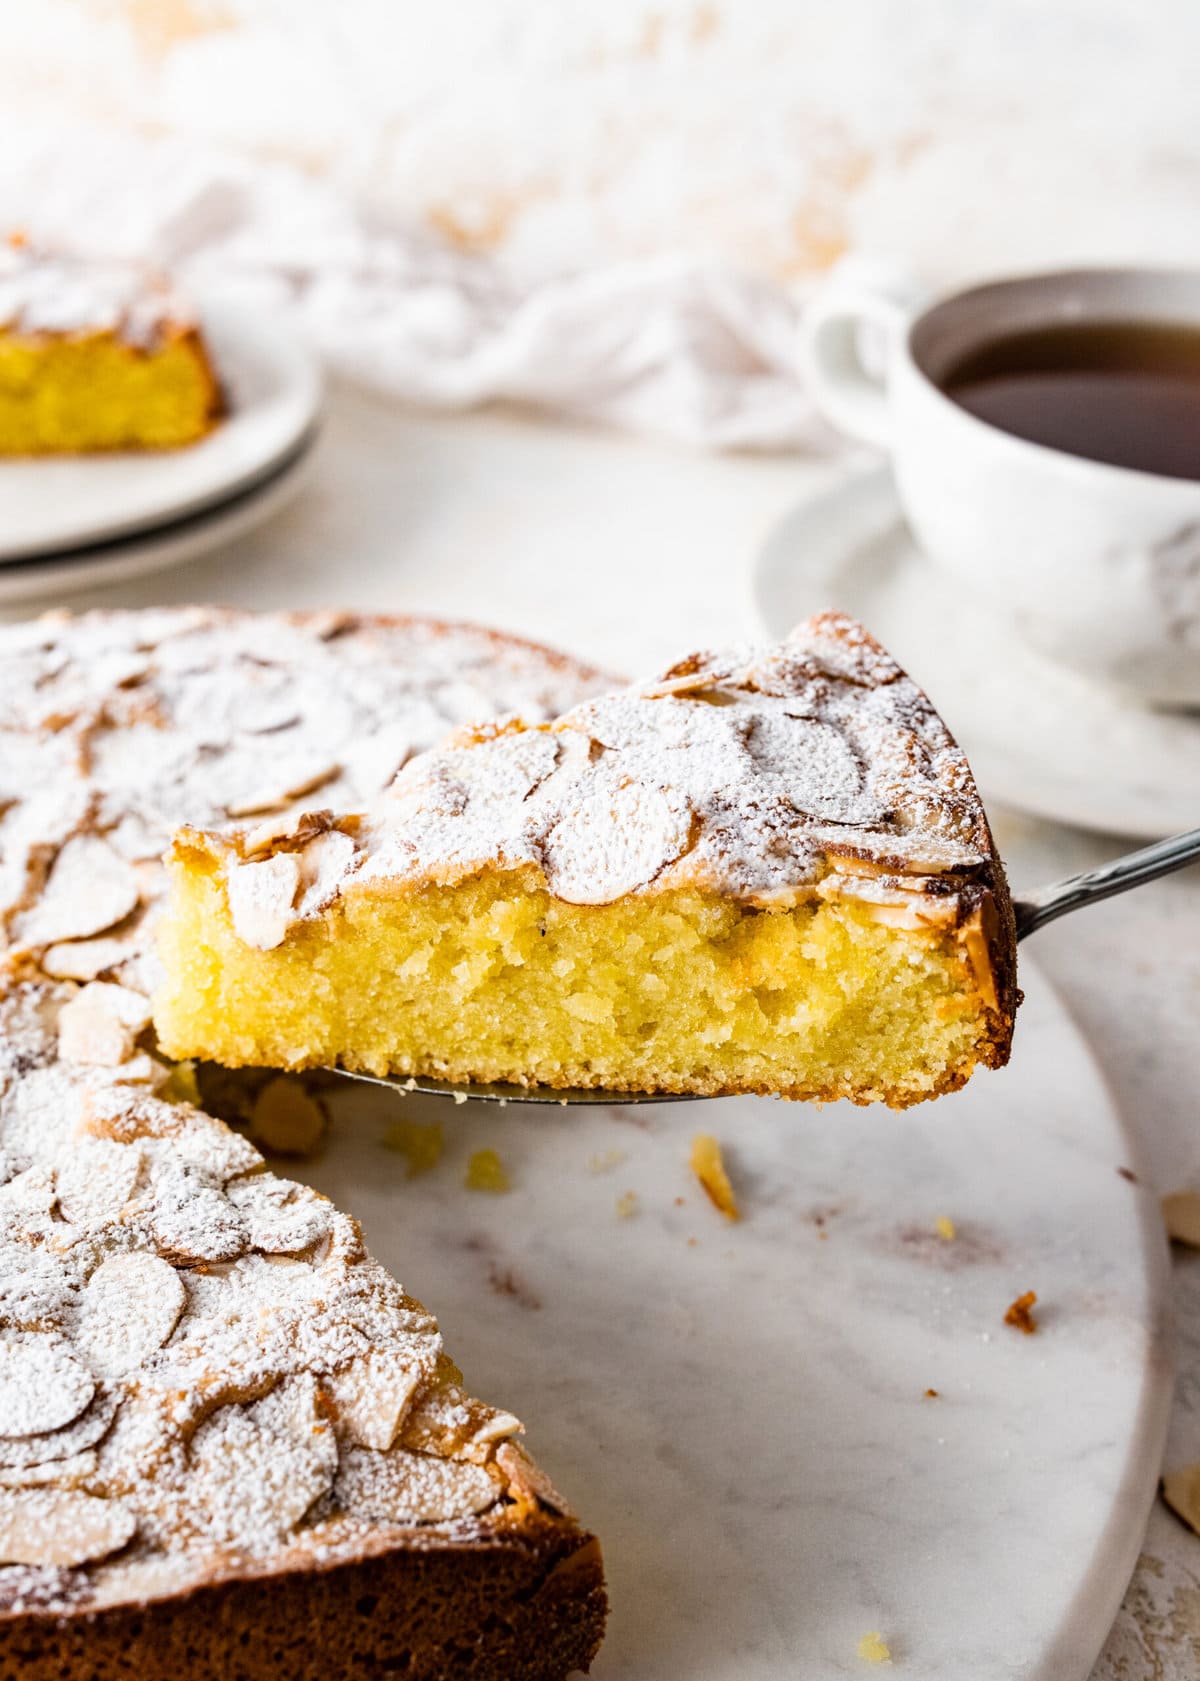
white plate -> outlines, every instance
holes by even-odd
[[[1156,1198],[1120,1175],[1133,1150],[1082,1038],[1037,970],[1023,962],[1024,1004],[1011,1068],[978,1076],[962,1094],[902,1114],[742,1100],[623,1109],[532,1110],[351,1090],[337,1093],[328,1151],[300,1173],[361,1218],[372,1250],[438,1312],[451,1351],[478,1392],[524,1417],[531,1446],[603,1540],[612,1601],[611,1628],[594,1681],[818,1681],[867,1673],[855,1650],[864,1632],[882,1631],[901,1674],[936,1681],[1083,1681],[1127,1585],[1153,1495],[1172,1382],[1162,1341],[1167,1255]],[[729,1226],[710,1207],[686,1168],[695,1131],[713,1131],[724,1143],[745,1216]],[[380,1145],[389,1118],[400,1114],[445,1123],[446,1153],[433,1173],[407,1181],[402,1161]],[[513,1177],[510,1195],[468,1193],[461,1184],[469,1152],[494,1147]],[[1008,1303],[1027,1287],[1039,1292],[1042,1330],[1029,1338],[1001,1323]],[[639,1212],[619,1219],[615,1200],[633,1189]],[[935,1235],[942,1214],[958,1224],[953,1243]]]
[[[1052,664],[1027,647],[935,572],[921,554],[903,522],[889,469],[873,467],[855,473],[793,510],[770,535],[755,562],[754,593],[759,614],[771,636],[783,636],[801,617],[825,607],[841,608],[864,622],[926,689],[968,754],[985,796],[1040,816],[1117,834],[1150,839],[1195,825],[1200,818],[1200,717],[1156,713]]]
[[[275,514],[293,498],[304,482],[314,439],[311,435],[302,439],[299,448],[249,489],[211,509],[175,523],[137,535],[46,558],[0,565],[0,607],[32,602],[46,604],[78,592],[161,571],[189,561],[235,539]]]
[[[244,306],[215,301],[201,310],[203,326],[230,411],[208,438],[178,450],[0,460],[0,562],[83,547],[178,520],[238,494],[275,469],[311,429],[320,406],[322,385],[318,363],[306,346],[276,317]]]

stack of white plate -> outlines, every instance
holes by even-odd
[[[215,430],[198,444],[175,450],[0,460],[0,606],[60,595],[166,568],[234,538],[275,512],[297,489],[316,434],[322,391],[319,365],[304,345],[269,315],[223,302],[202,310],[203,327],[229,410]]]

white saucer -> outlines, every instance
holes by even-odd
[[[0,461],[0,562],[61,553],[177,521],[234,497],[278,468],[313,427],[321,402],[322,381],[318,362],[305,345],[274,316],[245,306],[215,301],[201,310],[202,324],[230,410],[211,435],[194,445],[177,450]]]
[[[904,525],[889,469],[872,466],[858,471],[793,510],[772,532],[757,557],[753,583],[756,607],[769,634],[782,637],[800,618],[823,608],[841,608],[862,621],[926,689],[969,756],[985,797],[1048,818],[1121,835],[1148,839],[1192,827],[1200,820],[1200,717],[1156,713],[1057,667],[1028,648],[932,571]]]
[[[1156,1482],[1172,1380],[1164,1344],[1167,1248],[1156,1196],[1120,1173],[1139,1164],[1085,1042],[1035,965],[1022,961],[1025,997],[1011,1067],[977,1076],[963,1093],[901,1113],[744,1099],[623,1109],[496,1106],[354,1089],[338,1093],[326,1151],[299,1174],[362,1220],[370,1249],[434,1310],[473,1390],[524,1418],[532,1449],[602,1540],[613,1605],[609,1636],[592,1672],[595,1681],[862,1681],[859,1638],[875,1629],[892,1645],[896,1676],[932,1681],[1085,1681],[1114,1616],[1137,1556]],[[701,1129],[721,1139],[743,1207],[739,1225],[722,1221],[687,1170],[690,1140]],[[446,1150],[437,1168],[413,1180],[381,1141],[396,1116],[443,1123]],[[494,1148],[513,1180],[509,1195],[470,1193],[462,1184],[470,1153]],[[1027,1288],[1038,1292],[1041,1330],[1028,1337],[1002,1323],[1007,1305]],[[637,1211],[621,1219],[617,1199],[632,1190]],[[940,1215],[957,1223],[952,1243],[936,1233]]]
[[[236,538],[273,515],[293,498],[304,482],[315,436],[310,433],[270,474],[219,505],[176,522],[137,535],[39,559],[0,564],[0,607],[35,602],[46,605],[78,592],[160,571],[186,562]]]

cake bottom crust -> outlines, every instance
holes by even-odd
[[[227,1681],[362,1681],[363,1677],[393,1675],[415,1681],[561,1681],[572,1671],[587,1671],[601,1641],[607,1609],[599,1544],[566,1521],[542,1513],[522,1529],[477,1542],[423,1541],[419,1546],[315,1570],[236,1579],[149,1603],[58,1616],[39,1613],[0,1617],[0,1681]]]

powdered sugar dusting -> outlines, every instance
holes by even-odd
[[[343,824],[343,887],[385,879],[449,881],[485,868],[534,867],[552,893],[571,902],[598,904],[689,883],[754,902],[773,902],[814,890],[835,872],[839,890],[870,899],[923,891],[922,877],[978,873],[992,852],[986,822],[964,757],[925,697],[858,625],[835,614],[807,621],[781,646],[692,656],[652,683],[583,703],[546,729],[510,724],[464,736],[409,762],[382,803]],[[230,860],[231,888],[246,867]],[[953,910],[953,892],[943,892],[943,909]]]

